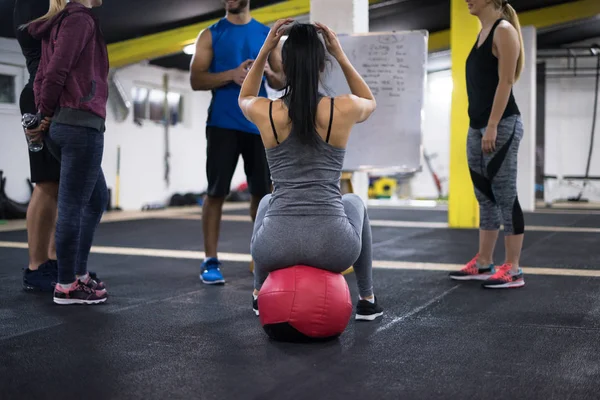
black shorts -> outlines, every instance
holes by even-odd
[[[30,178],[32,183],[49,182],[58,182],[60,177],[60,162],[51,154],[46,145],[44,145],[43,149],[36,153],[28,151],[30,163]],[[21,113],[36,113],[36,108],[34,98],[33,83],[32,79],[24,88],[21,93],[20,100],[20,105]],[[21,132],[23,142],[27,142],[23,132]],[[26,144],[23,148],[27,149]]]
[[[206,130],[207,148],[207,159],[206,166],[208,182],[207,194],[212,197],[225,197],[229,194],[233,175],[236,169],[240,154],[244,163],[244,170],[247,178],[248,188],[251,195],[262,197],[271,192],[271,183],[269,170],[264,147],[260,135],[251,133],[211,126],[207,126]]]
[[[32,183],[51,182],[59,182],[60,174],[60,164],[56,158],[51,154],[46,145],[40,152],[35,153],[28,151],[30,163],[30,178]]]

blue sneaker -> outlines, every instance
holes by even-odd
[[[219,284],[226,283],[221,273],[220,268],[221,263],[219,262],[217,258],[209,258],[204,261],[201,266],[201,271],[200,278],[203,283],[208,284]]]
[[[37,270],[33,271],[26,267],[23,271],[22,285],[24,290],[28,292],[53,292],[58,279],[58,272],[50,259],[39,266]]]

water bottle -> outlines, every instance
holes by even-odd
[[[40,125],[40,119],[38,115],[29,113],[25,113],[22,118],[22,125],[24,129],[34,129]],[[43,146],[43,141],[37,142],[33,141],[27,134],[26,138],[30,152],[38,152],[42,150],[44,145]]]

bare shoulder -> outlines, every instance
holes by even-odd
[[[190,78],[193,81],[197,74],[200,73],[207,72],[213,59],[212,36],[210,29],[205,29],[199,33],[195,45],[196,49],[190,63]]]
[[[195,44],[196,50],[192,58],[192,65],[197,65],[195,64],[202,65],[206,69],[212,60],[212,34],[209,28],[203,30],[199,33]]]
[[[516,39],[518,40],[518,33],[516,29],[509,21],[503,20],[498,25],[495,31],[494,37],[494,41],[498,43],[509,41]]]
[[[376,103],[374,99],[368,99],[362,98],[353,94],[348,94],[336,97],[336,111],[346,118],[343,119],[351,124],[364,122],[372,114],[376,107]]]
[[[241,100],[240,105],[241,109],[245,116],[252,122],[256,124],[260,124],[266,121],[270,120],[269,115],[269,110],[271,106],[272,102],[270,99],[262,97],[253,97]],[[275,113],[275,107],[273,107],[273,113]]]
[[[208,28],[204,28],[198,35],[197,40],[197,44],[199,44],[205,46],[211,46],[212,44],[212,34],[210,29]]]
[[[347,94],[335,97],[335,109],[342,114],[349,114],[354,113],[356,109],[360,100],[358,96],[351,94]]]

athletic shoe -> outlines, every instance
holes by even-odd
[[[81,304],[97,304],[105,302],[108,297],[106,290],[100,291],[94,290],[77,279],[76,282],[72,285],[70,289],[64,289],[59,285],[55,285],[54,296],[54,303],[62,305]]]
[[[105,290],[105,286],[103,282],[98,278],[96,273],[88,270],[89,278],[95,282],[92,282],[88,281],[88,282],[94,290]],[[55,270],[56,276],[58,276],[58,265],[57,260],[49,260],[48,262],[52,264],[52,265]]]
[[[103,282],[99,280],[94,279],[93,276],[96,277],[95,273],[92,277],[92,273],[88,273],[88,277],[86,281],[79,281],[83,283],[83,284],[89,287],[93,290],[101,292],[102,291],[106,291],[106,288]]]
[[[26,267],[23,271],[22,285],[24,290],[30,292],[51,292],[53,291],[57,281],[57,271],[55,271],[54,267],[50,260],[48,260],[39,266],[37,270],[31,270]]]
[[[511,273],[512,265],[510,264],[503,264],[497,271],[494,275],[481,284],[485,288],[495,289],[504,288],[516,288],[524,286],[525,284],[522,270],[519,267],[519,272],[516,274]]]
[[[486,280],[490,278],[495,272],[495,268],[494,264],[490,264],[490,265],[486,267],[482,267],[477,264],[478,255],[477,255],[459,271],[451,272],[449,275],[450,278],[456,280]]]
[[[221,263],[215,258],[209,258],[202,263],[201,270],[200,278],[203,283],[208,284],[219,284],[226,283],[221,273],[220,268]]]
[[[371,303],[370,301],[366,300],[359,300],[356,309],[356,314],[355,319],[358,320],[368,321],[372,321],[379,317],[383,315],[383,308],[377,304],[377,299],[375,296],[375,303]]]
[[[252,299],[253,297],[253,310],[257,317],[258,315],[259,317],[258,302],[258,298],[255,299],[253,294]]]

